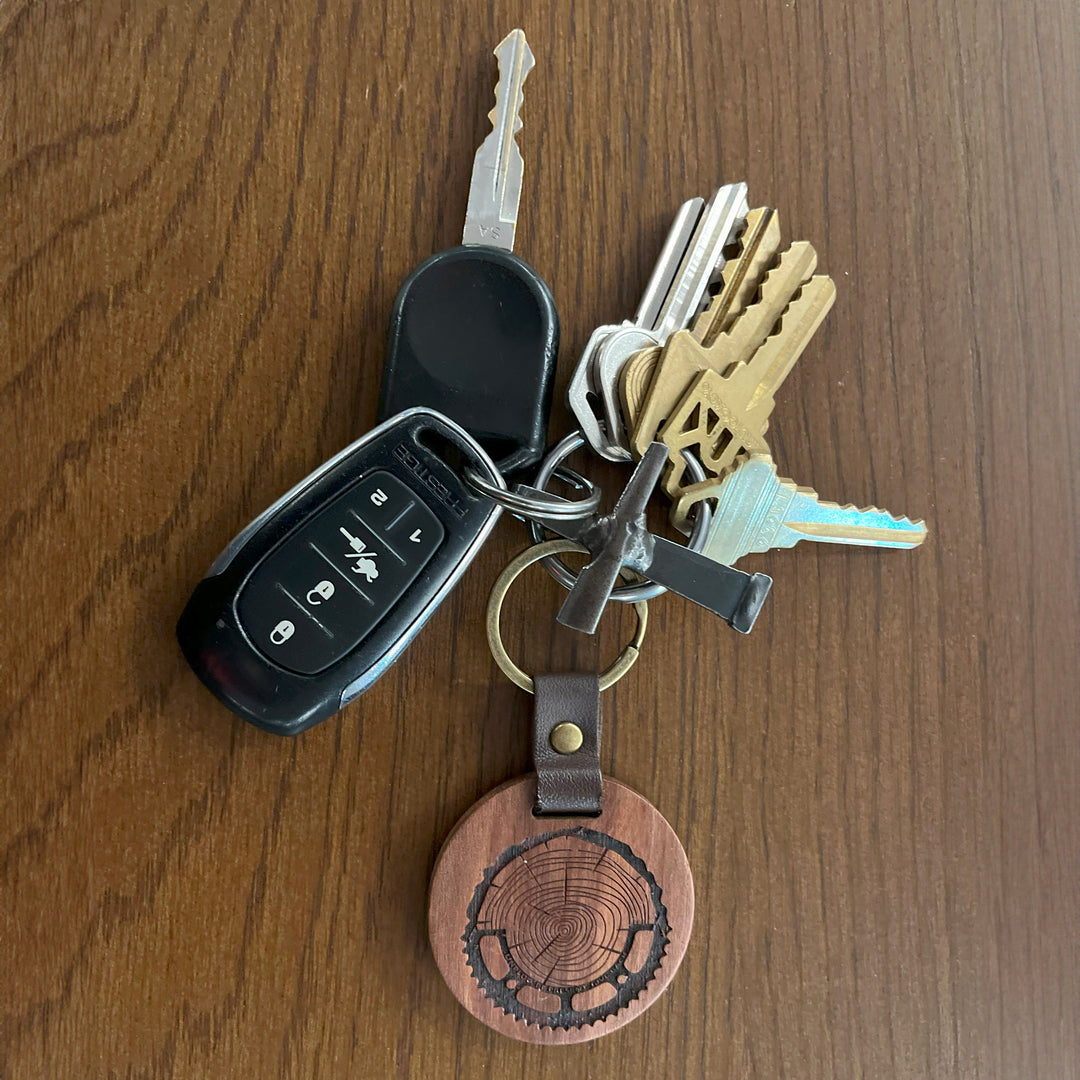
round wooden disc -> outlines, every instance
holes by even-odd
[[[533,816],[537,779],[533,773],[498,787],[470,809],[452,830],[436,862],[430,891],[429,932],[434,954],[444,979],[461,1004],[490,1028],[528,1043],[561,1044],[589,1041],[620,1027],[652,1005],[676,972],[688,943],[694,912],[693,881],[681,842],[659,811],[635,791],[609,778],[604,779],[602,815],[594,818]]]

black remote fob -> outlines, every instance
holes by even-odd
[[[461,427],[431,409],[413,408],[391,418],[326,462],[255,519],[230,542],[195,589],[178,622],[177,635],[186,659],[207,687],[233,712],[266,731],[293,736],[330,716],[370,686],[398,657],[466,569],[495,523],[499,508],[466,486],[460,470],[469,465],[494,484],[503,484],[487,453]]]

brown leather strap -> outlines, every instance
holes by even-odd
[[[597,816],[601,811],[602,781],[599,757],[601,718],[598,677],[594,672],[534,675],[535,701],[533,728],[533,755],[537,778],[537,800],[534,812],[539,815],[578,815]],[[568,754],[558,753],[551,744],[551,732],[562,723],[575,724],[583,736],[580,748]]]

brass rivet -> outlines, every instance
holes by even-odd
[[[555,726],[550,733],[549,740],[552,747],[559,754],[570,754],[575,752],[581,747],[583,740],[583,735],[581,730],[575,723],[564,722]]]

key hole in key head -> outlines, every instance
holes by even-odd
[[[718,461],[726,454],[732,443],[734,438],[733,433],[725,427],[714,441],[713,458]]]

